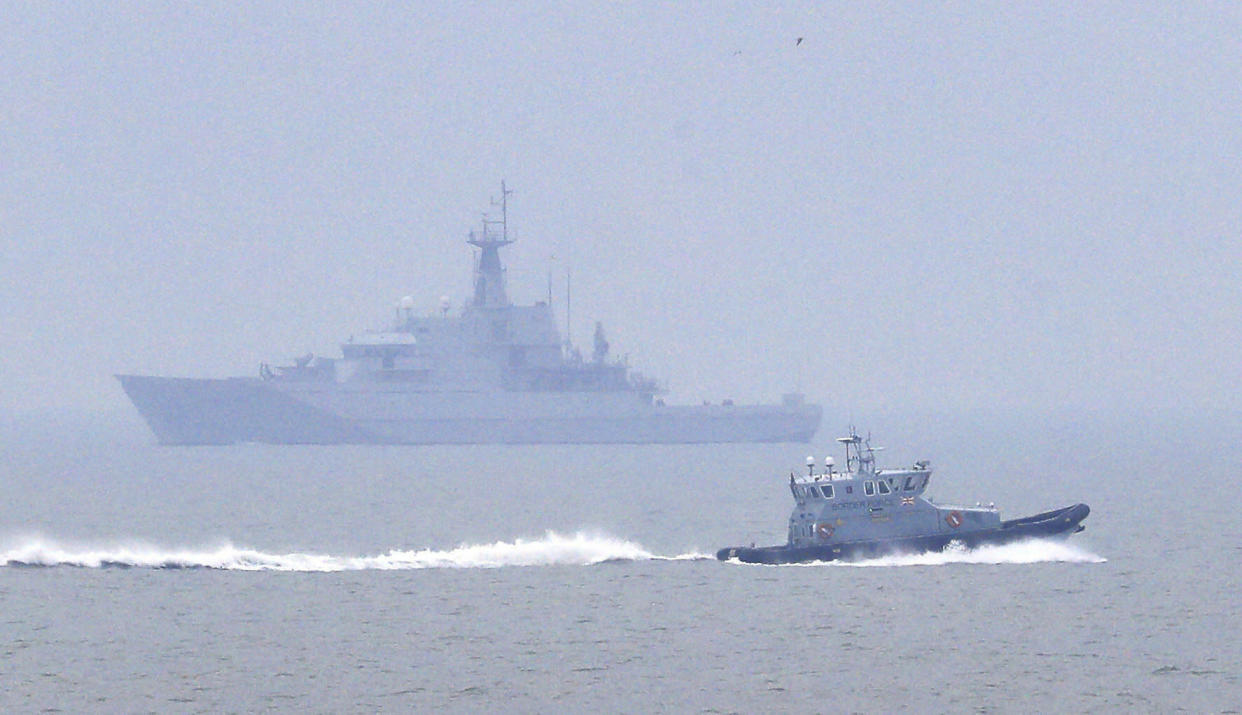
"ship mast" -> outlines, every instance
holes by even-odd
[[[512,193],[501,180],[501,198],[498,203],[494,198],[491,202],[493,206],[500,205],[502,218],[498,220],[489,219],[486,213],[482,216],[482,227],[480,231],[471,231],[467,242],[481,250],[475,269],[475,291],[472,305],[479,308],[496,307],[504,307],[510,305],[506,294],[505,279],[505,270],[498,253],[498,249],[513,242],[507,235],[507,198]]]

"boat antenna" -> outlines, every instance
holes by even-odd
[[[501,186],[501,198],[499,202],[495,199],[491,197],[490,202],[492,206],[499,206],[501,209],[502,218],[500,222],[502,230],[501,236],[501,240],[507,241],[507,198],[515,192],[507,189],[505,180],[502,177]]]

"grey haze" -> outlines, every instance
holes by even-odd
[[[431,312],[442,295],[466,299],[471,257],[463,239],[503,177],[516,190],[510,215],[520,241],[507,251],[512,296],[527,303],[545,295],[549,272],[562,324],[566,273],[573,271],[573,337],[586,345],[595,320],[603,321],[615,352],[670,386],[670,401],[769,400],[796,386],[829,408],[1238,408],[1240,168],[1242,164],[1242,10],[1232,4],[779,4],[338,4],[210,3],[5,3],[0,22],[0,336],[0,410],[129,411],[113,372],[206,376],[245,374],[305,352],[331,354],[350,333],[383,324],[403,294]]]

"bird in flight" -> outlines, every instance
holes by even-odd
[[[796,46],[800,45],[803,41],[804,37],[797,37],[796,39],[795,46]]]

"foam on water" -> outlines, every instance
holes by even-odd
[[[830,562],[834,566],[863,567],[938,566],[949,564],[983,564],[988,565],[1011,564],[1026,564],[1046,562],[1081,563],[1104,563],[1106,559],[1078,546],[1063,540],[1033,539],[1000,545],[984,545],[972,549],[951,546],[943,551],[894,555],[854,562]]]
[[[117,567],[178,569],[191,568],[256,571],[261,570],[321,572],[360,570],[387,570],[453,568],[490,568],[516,566],[590,565],[613,561],[686,560],[709,558],[706,554],[690,553],[668,556],[654,554],[635,543],[611,537],[580,532],[568,537],[550,531],[538,539],[461,545],[454,549],[392,550],[375,556],[339,556],[311,553],[271,553],[239,547],[227,542],[215,547],[195,549],[173,549],[137,542],[82,546],[62,544],[42,537],[27,537],[0,547],[0,566],[69,566],[89,568]]]

